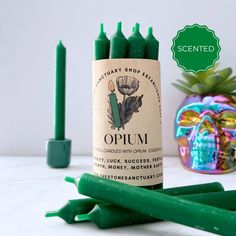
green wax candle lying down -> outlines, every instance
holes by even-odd
[[[101,204],[96,204],[94,208],[90,212],[86,214],[81,214],[75,217],[76,222],[81,222],[88,220],[96,224],[99,228],[104,229],[122,226],[129,225],[145,223],[154,222],[158,221],[158,219],[138,212],[132,211],[128,209],[123,208],[107,203],[99,203]],[[236,210],[236,190],[231,190],[233,191],[207,193],[203,193],[190,195],[186,195],[176,196],[176,197],[193,201],[217,207],[224,209],[232,210]]]
[[[236,214],[227,210],[222,209],[198,203],[184,199],[178,198],[161,193],[152,191],[118,182],[100,177],[90,174],[83,174],[80,178],[77,186],[79,193],[108,203],[112,203],[118,206],[145,214],[156,218],[170,221],[206,231],[221,235],[235,236],[236,228]]]
[[[82,199],[76,200],[78,199],[73,200],[69,200],[66,205],[64,205],[61,209],[54,211],[50,211],[46,212],[45,217],[55,217],[57,216],[61,218],[67,222],[69,224],[71,224],[76,223],[75,218],[75,216],[79,214],[83,214],[87,213],[93,209],[96,204],[100,203],[102,202],[91,198],[84,198],[86,199]]]
[[[46,217],[59,217],[66,221],[69,224],[76,223],[79,222],[75,220],[75,217],[80,214],[84,214],[89,212],[94,208],[96,204],[99,204],[99,208],[103,207],[100,203],[102,202],[91,198],[90,198],[87,198],[83,199],[69,200],[67,204],[60,209],[55,211],[50,211],[45,214]],[[171,195],[179,195],[192,194],[210,192],[224,191],[223,187],[220,183],[216,182],[211,183],[201,184],[196,185],[192,185],[188,186],[171,188],[155,190],[153,191],[158,191]],[[107,205],[109,205],[108,207],[112,208],[111,213],[117,208],[115,206],[115,208],[110,204],[103,203],[102,205],[105,204],[105,209],[107,209]],[[122,219],[119,220],[121,221],[113,223],[111,227],[120,226],[121,222],[122,224]],[[130,218],[130,215],[132,218],[133,212],[128,210],[128,214],[123,216],[126,218]],[[110,224],[111,226],[112,218],[111,220],[107,222],[107,226],[108,228]],[[116,215],[119,215],[120,210],[118,210],[115,214],[114,216],[116,219]],[[71,181],[71,178],[68,178],[69,181]],[[73,178],[71,182],[74,182]],[[139,215],[141,214],[137,213],[135,213]],[[124,225],[126,224],[124,221]],[[142,217],[144,217],[143,214]]]

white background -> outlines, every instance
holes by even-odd
[[[126,36],[130,35],[133,24],[138,21],[141,25],[141,31],[145,36],[148,26],[154,26],[154,32],[160,43],[161,76],[162,82],[163,136],[164,152],[165,156],[177,154],[177,148],[173,138],[173,125],[175,112],[184,95],[171,86],[171,82],[181,77],[180,71],[172,57],[171,49],[172,39],[178,30],[189,24],[197,23],[206,25],[215,31],[216,35],[220,38],[221,50],[220,59],[222,67],[231,66],[236,74],[236,35],[235,31],[236,13],[236,2],[232,0],[223,1],[203,0],[194,1],[186,0],[171,1],[167,0],[160,1],[154,0],[139,1],[135,0],[101,0],[97,1],[87,0],[0,0],[0,135],[0,155],[42,155],[45,151],[45,140],[53,136],[53,96],[55,47],[60,38],[67,48],[67,109],[66,136],[73,140],[73,154],[92,154],[92,126],[91,77],[92,43],[94,39],[98,34],[100,22],[104,22],[107,35],[110,36],[114,33],[117,21],[123,21],[123,29]]]

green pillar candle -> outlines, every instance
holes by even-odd
[[[86,221],[90,221],[97,225],[99,228],[104,229],[122,226],[129,225],[145,223],[154,222],[159,221],[159,219],[137,212],[133,211],[123,208],[107,203],[100,203],[95,206],[89,213],[85,214],[81,214],[75,217],[75,220],[79,222]],[[203,193],[191,195],[178,196],[176,197],[189,200],[221,208],[223,209],[234,210],[236,209],[236,190],[232,191],[221,192],[209,193]]]
[[[94,45],[94,54],[95,60],[106,59],[110,58],[109,57],[109,54],[110,42],[106,35],[105,31],[104,33],[104,28],[102,22],[100,25],[100,32],[98,38],[95,40]]]
[[[85,199],[81,199],[69,200],[65,206],[58,210],[54,211],[50,211],[45,214],[46,217],[59,217],[69,224],[77,223],[82,220],[75,220],[75,217],[80,214],[84,214],[90,212],[94,208],[96,204],[100,204],[98,208],[102,208],[100,206],[104,204],[106,210],[108,204],[111,209],[111,213],[115,211],[114,205],[109,204],[105,203],[101,203],[101,201],[89,198]],[[217,182],[202,184],[188,186],[154,190],[155,191],[162,192],[166,194],[175,196],[179,195],[192,194],[199,195],[196,193],[216,192],[220,191],[224,191],[223,186]],[[135,222],[133,218],[133,212],[129,210],[126,215],[122,210],[122,218],[116,223],[112,223],[114,220],[111,219],[106,226],[113,225],[109,227],[115,227],[121,225],[123,221],[122,222],[123,216],[125,219],[129,217],[129,222]],[[119,215],[120,209],[118,206],[118,210],[119,211],[115,212],[114,218],[117,218]],[[143,214],[141,218],[136,216],[135,219],[146,220],[145,216]],[[230,208],[232,203],[228,203]],[[69,182],[72,178],[68,178]],[[136,213],[136,215],[140,215],[140,213]],[[71,181],[74,182],[74,180]]]
[[[127,48],[128,42],[127,40],[122,32],[122,22],[118,22],[117,25],[117,30],[115,34],[111,37],[110,42],[110,58],[126,58],[127,52]]]
[[[121,126],[121,123],[119,110],[116,94],[114,93],[115,89],[114,83],[110,80],[108,84],[108,88],[111,93],[109,95],[109,100],[111,108],[113,121],[114,121],[114,126],[118,128],[118,130]]]
[[[148,32],[148,34],[146,38],[145,39],[146,43],[145,54],[145,58],[147,59],[158,60],[159,48],[159,44],[158,40],[154,37],[153,32],[153,28],[151,27],[149,27]]]
[[[55,107],[54,128],[54,139],[57,140],[64,140],[65,138],[65,94],[66,90],[65,86],[66,74],[66,49],[63,45],[61,41],[60,41],[56,49],[56,71],[55,92]]]
[[[145,54],[145,40],[139,31],[139,25],[137,22],[134,28],[133,33],[128,39],[128,58],[144,58]]]
[[[170,221],[206,231],[222,235],[234,236],[236,229],[236,214],[227,210],[222,209],[178,198],[164,194],[129,185],[89,174],[82,174],[78,183],[78,190],[80,194],[86,195],[105,202],[114,204],[118,206],[132,210],[157,218]]]
[[[75,220],[75,216],[79,214],[84,214],[92,210],[96,204],[102,203],[99,201],[94,199],[88,198],[84,198],[86,199],[82,199],[76,200],[78,199],[73,200],[69,200],[66,205],[62,207],[62,208],[56,211],[50,211],[46,212],[45,217],[59,217],[69,224],[72,224],[78,222],[76,221]]]

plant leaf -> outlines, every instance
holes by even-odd
[[[191,84],[192,85],[193,85],[200,82],[196,77],[189,73],[183,72],[182,74],[185,80]]]
[[[218,74],[223,77],[226,78],[228,78],[232,73],[232,69],[230,68],[225,68],[225,69],[218,71]]]
[[[225,79],[225,83],[234,82],[236,82],[236,76],[232,76],[234,77],[231,77],[226,80]]]
[[[139,96],[130,96],[123,101],[122,104],[122,108],[124,105],[124,120],[121,122],[124,124],[126,124],[131,118],[134,112],[138,112],[140,110],[138,110],[142,105],[142,99],[143,95]]]
[[[226,82],[222,84],[215,88],[215,91],[221,91],[225,88],[234,88],[236,85],[236,81],[234,81],[230,82],[232,81],[227,82],[226,80]]]
[[[199,84],[201,83],[197,84],[196,84],[192,86],[192,91],[195,93],[199,94],[203,94],[210,93],[210,89],[207,85],[203,84]]]
[[[192,86],[192,85],[184,81],[180,80],[177,79],[178,83],[184,87],[189,88],[193,87]]]
[[[232,93],[235,89],[236,91],[236,83],[231,83],[220,87],[215,90],[216,92],[221,93],[227,94]]]
[[[206,82],[204,81],[207,76],[212,75],[217,73],[217,71],[215,71],[218,66],[219,66],[219,62],[218,62],[216,63],[215,64],[215,65],[207,70],[208,71],[204,71],[196,73],[196,76],[198,80],[202,83]]]
[[[172,83],[172,85],[178,89],[180,91],[188,95],[192,94],[194,93],[190,90],[176,83]]]
[[[205,84],[209,85],[211,87],[217,86],[223,83],[224,80],[226,80],[226,78],[219,75],[211,75],[207,76],[204,80]]]

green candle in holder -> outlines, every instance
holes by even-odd
[[[47,163],[50,167],[57,168],[63,168],[68,167],[70,162],[71,144],[71,140],[65,138],[65,116],[66,94],[66,49],[62,43],[62,41],[60,41],[56,49],[56,68],[55,89],[55,93],[54,98],[55,98],[54,131],[54,138],[47,140]]]

